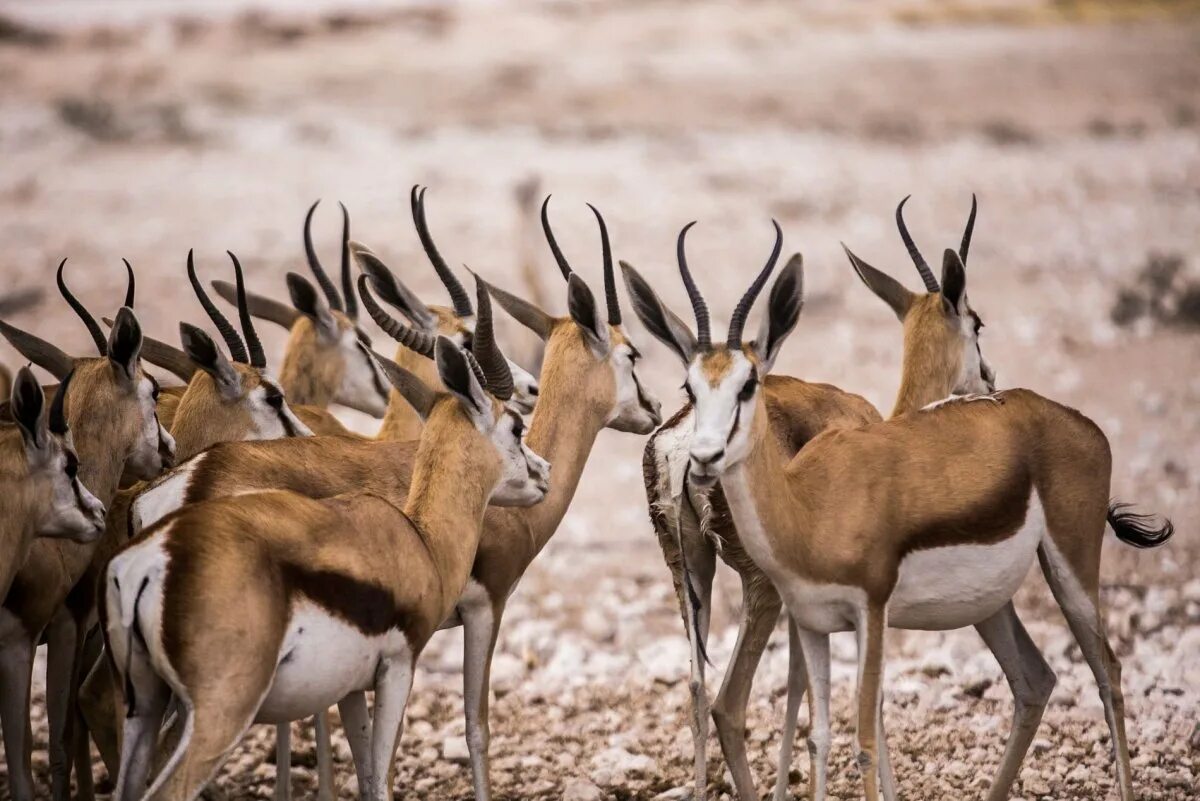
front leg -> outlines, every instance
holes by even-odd
[[[275,801],[290,801],[290,776],[291,758],[290,735],[291,725],[287,722],[276,724],[276,781],[274,797]]]
[[[376,672],[374,716],[372,726],[371,763],[366,785],[360,788],[360,796],[366,801],[391,801],[395,750],[401,735],[404,715],[413,679],[415,657],[404,653],[382,661]]]
[[[858,701],[857,726],[858,754],[856,759],[863,781],[866,801],[879,801],[879,768],[878,747],[882,726],[880,722],[880,711],[882,695],[883,653],[884,632],[886,627],[886,608],[880,605],[870,604],[861,613],[857,622],[858,646]]]
[[[16,629],[0,646],[0,728],[3,732],[10,794],[13,801],[32,801],[34,792],[31,758],[32,735],[30,723],[30,694],[35,644],[17,624]]]
[[[800,705],[803,700],[808,684],[807,672],[798,627],[789,615],[788,623],[789,639],[789,666],[785,720],[778,762],[778,768],[774,796],[775,801],[786,801],[788,797],[795,733],[797,727]]]
[[[489,716],[490,669],[504,608],[503,602],[494,604],[486,597],[461,604],[459,609],[464,629],[464,704],[466,723],[466,737],[471,761],[473,782],[476,801],[489,801],[491,794],[488,755],[490,737]]]
[[[808,747],[810,756],[809,795],[811,801],[825,801],[827,784],[828,758],[831,745],[830,706],[830,646],[828,634],[810,631],[795,625],[795,631],[799,639],[803,660],[807,667],[811,726]]]

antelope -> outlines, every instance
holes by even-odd
[[[991,391],[978,349],[965,351],[956,398],[883,422],[822,432],[793,457],[771,433],[760,385],[798,319],[802,301],[802,267],[797,260],[784,267],[770,294],[764,336],[752,344],[741,341],[745,319],[777,262],[783,235],[776,224],[776,247],[735,309],[725,344],[712,345],[707,309],[689,271],[679,235],[679,268],[698,320],[695,336],[651,292],[638,299],[669,322],[659,332],[688,369],[685,384],[696,418],[687,467],[691,482],[709,488],[719,481],[746,552],[773,583],[787,606],[806,666],[812,720],[810,798],[824,799],[829,745],[829,633],[854,630],[858,638],[857,762],[868,801],[896,797],[882,726],[883,637],[887,626],[940,631],[974,624],[999,661],[1016,694],[1015,724],[988,799],[1006,799],[1055,681],[1052,672],[1017,618],[1011,600],[1036,557],[1097,681],[1115,749],[1118,781],[1123,801],[1133,798],[1118,661],[1106,638],[1099,602],[1100,550],[1107,522],[1119,539],[1137,547],[1161,546],[1174,532],[1169,520],[1158,526],[1109,499],[1112,455],[1103,432],[1082,414],[1024,389]],[[973,329],[960,254],[947,248],[937,302],[966,329]]]
[[[0,578],[0,597],[6,595],[14,575],[24,560],[35,536],[63,538],[84,544],[94,541],[102,532],[105,513],[104,505],[80,482],[78,475],[79,462],[71,443],[64,405],[70,375],[61,383],[47,412],[45,408],[45,396],[29,368],[24,366],[18,372],[12,387],[10,403],[15,426],[0,430]]]
[[[22,290],[17,290],[0,297],[0,318],[7,318],[39,304],[42,299],[42,290],[37,288]],[[6,366],[0,364],[0,398],[8,398],[11,394],[13,383],[12,374]]]
[[[99,353],[99,358],[72,358],[43,339],[1,322],[0,331],[21,354],[63,381],[71,375],[69,390],[65,395],[66,415],[79,458],[79,477],[102,505],[111,505],[123,475],[131,479],[151,478],[174,460],[174,440],[160,425],[155,411],[156,383],[142,371],[139,358],[143,335],[131,307],[135,293],[132,270],[126,263],[129,279],[124,306],[119,311],[107,340],[96,321],[67,288],[63,278],[65,259],[59,266],[57,276],[60,292],[86,325]],[[0,609],[0,714],[9,766],[10,793],[15,800],[31,799],[34,795],[30,762],[30,683],[35,648],[44,635],[48,644],[47,687],[69,688],[67,692],[47,692],[51,744],[63,744],[71,706],[71,690],[83,633],[71,607],[85,597],[75,591],[104,538],[85,544],[42,538],[34,542]],[[66,755],[55,747],[50,756],[56,770],[66,763]]]
[[[699,492],[685,484],[687,452],[694,423],[690,401],[648,441],[643,463],[652,522],[672,576],[691,647],[692,671],[690,682],[696,787],[707,785],[707,700],[703,674],[716,553],[739,574],[743,600],[738,635],[712,713],[719,741],[739,798],[759,798],[745,750],[745,712],[753,677],[783,604],[776,590],[743,549],[719,486]],[[932,293],[923,300],[845,249],[858,276],[905,321],[905,349],[899,398],[892,416],[919,409],[931,401],[951,395],[961,378],[954,372],[967,349],[979,350],[978,329],[962,331]],[[763,390],[772,429],[791,454],[825,428],[861,426],[882,419],[873,406],[863,399],[832,386],[771,374],[763,378]],[[774,797],[779,801],[787,797],[794,736],[804,685],[804,668],[797,638],[789,636],[789,692]],[[929,293],[939,292],[937,281],[914,245],[902,215],[907,196],[896,209],[897,226]],[[648,330],[661,339],[666,335],[656,307],[634,304]],[[648,284],[632,266],[621,264],[634,299],[647,296]],[[958,253],[965,266],[973,232],[978,205],[974,197]],[[979,362],[993,388],[995,375],[980,354]]]
[[[640,355],[623,328],[607,229],[599,212],[592,207],[600,229],[607,317],[603,316],[590,289],[562,254],[549,223],[547,198],[542,214],[545,236],[567,285],[568,317],[555,318],[529,302],[486,283],[488,295],[480,295],[474,346],[493,338],[489,295],[546,343],[541,388],[529,427],[528,444],[555,464],[555,479],[545,502],[529,509],[489,509],[484,516],[484,529],[467,586],[443,627],[464,627],[464,691],[467,739],[476,798],[485,801],[491,793],[487,758],[490,666],[507,600],[532,562],[557,529],[571,501],[596,436],[604,427],[637,434],[649,434],[661,421],[659,402],[643,390],[635,368]],[[189,463],[195,465],[185,478],[186,488],[172,491],[178,503],[161,503],[149,494],[140,498],[134,525],[150,527],[184,504],[251,491],[286,488],[311,497],[327,497],[359,487],[389,492],[393,474],[402,489],[411,480],[414,443],[357,443],[336,437],[309,440],[227,444],[213,449]],[[406,327],[381,309],[370,294],[376,280],[369,273],[358,277],[363,305],[383,330],[418,353],[428,353],[432,335]]]
[[[347,317],[352,321],[357,319],[357,304],[353,297],[349,276],[351,256],[362,270],[371,272],[379,296],[399,311],[415,326],[425,333],[446,336],[469,349],[475,315],[469,295],[440,253],[429,231],[425,209],[425,189],[415,185],[409,194],[412,218],[424,251],[451,298],[451,307],[428,305],[400,281],[371,248],[349,238],[349,216],[343,205],[342,252],[342,276],[345,298],[344,302],[322,267],[312,244],[311,223],[315,203],[306,219],[304,237],[309,266],[321,287],[328,305],[335,310],[345,307]],[[286,327],[294,327],[303,310],[319,307],[321,302],[309,283],[298,274],[288,273],[287,280],[294,308],[261,296],[251,296],[251,312]],[[323,395],[317,388],[325,380],[314,367],[322,362],[307,353],[312,349],[311,338],[298,338],[294,333],[287,346],[283,376],[292,376],[284,385],[306,382],[309,388],[300,398],[314,398]],[[396,441],[416,440],[420,436],[422,421],[394,390],[390,392],[377,439]],[[537,379],[509,359],[509,366],[514,378],[513,406],[523,414],[531,411],[538,392]],[[438,376],[432,361],[398,345],[394,361],[414,373],[429,385],[437,387]],[[214,282],[214,287],[228,302],[233,300],[234,288],[226,282]],[[321,426],[313,430],[321,434],[346,433]],[[363,347],[370,347],[370,338],[359,329],[359,338]]]
[[[378,356],[390,380],[427,420],[415,459],[411,489],[380,494],[361,490],[318,501],[286,490],[213,500],[190,506],[158,524],[110,563],[106,588],[105,636],[125,682],[128,708],[117,799],[140,797],[168,694],[181,701],[186,721],[180,742],[145,794],[151,798],[190,799],[197,796],[222,759],[254,721],[281,722],[317,712],[337,702],[347,726],[364,797],[390,800],[393,763],[416,661],[429,638],[452,610],[469,576],[487,502],[530,506],[547,494],[549,465],[522,442],[523,421],[503,404],[512,394],[511,375],[494,341],[479,349],[479,364],[445,337],[438,338],[433,352],[446,393],[436,393],[404,369]],[[364,691],[375,690],[374,715],[368,720]]]

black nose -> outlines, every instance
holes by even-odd
[[[719,460],[724,455],[725,449],[721,449],[703,458],[693,455],[692,459],[701,465],[709,465]]]

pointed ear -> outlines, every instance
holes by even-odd
[[[401,367],[391,360],[371,350],[371,355],[376,361],[389,382],[413,408],[423,420],[428,417],[436,401],[437,393],[418,377],[406,369]]]
[[[762,330],[755,344],[764,374],[770,371],[784,341],[796,325],[803,305],[803,263],[801,254],[794,254],[777,277],[770,293],[767,314],[764,319]]]
[[[915,295],[894,279],[863,261],[853,253],[842,243],[843,248],[858,276],[869,289],[892,308],[898,319],[903,322],[915,299]]]
[[[43,390],[28,367],[23,367],[19,371],[12,388],[10,407],[12,416],[19,428],[27,450],[36,451],[43,449],[48,442],[49,433],[43,411],[45,403]]]
[[[213,378],[223,398],[227,400],[234,400],[242,395],[242,384],[240,375],[229,360],[206,332],[185,322],[180,322],[180,334],[184,352],[195,365]]]
[[[0,333],[22,356],[48,371],[61,381],[74,369],[74,360],[54,345],[36,336],[8,324],[0,319]]]
[[[697,351],[697,339],[689,327],[660,300],[648,283],[637,270],[624,261],[620,262],[627,290],[631,298],[635,313],[649,333],[669,347],[685,364],[689,364]]]
[[[473,419],[491,420],[491,404],[462,350],[445,336],[439,336],[435,346],[435,359],[440,377],[445,387],[462,402],[464,408]]]
[[[191,379],[197,368],[195,363],[184,351],[148,336],[143,335],[143,341],[141,355],[142,360],[169,372],[186,383]],[[114,320],[108,317],[101,317],[102,322],[110,329],[114,326]]]
[[[361,271],[373,278],[372,286],[378,297],[401,312],[411,322],[426,332],[433,332],[437,326],[437,318],[423,302],[397,278],[393,272],[380,258],[364,245],[356,241],[350,241],[348,246]]]
[[[319,334],[328,341],[336,340],[338,328],[327,301],[305,277],[293,272],[288,272],[286,278],[290,297],[294,308],[313,322],[317,328]]]
[[[269,321],[287,329],[291,328],[300,314],[296,309],[278,301],[252,292],[246,291],[248,310],[253,317]],[[227,302],[236,307],[237,303],[236,287],[233,283],[222,280],[212,280],[211,285],[218,295]]]
[[[575,273],[571,273],[568,279],[568,307],[570,316],[582,329],[591,346],[602,354],[609,350],[611,342],[608,326],[605,317],[599,313],[594,296],[584,281]]]
[[[944,255],[942,278],[941,282],[943,305],[947,313],[957,315],[965,311],[964,303],[966,278],[965,273],[965,268],[958,253],[951,249],[946,249]]]
[[[534,304],[505,291],[489,283],[487,288],[489,293],[506,312],[520,323],[535,333],[544,341],[548,340],[552,332],[554,324],[554,318],[539,308]]]
[[[108,357],[113,366],[130,381],[132,382],[136,374],[143,341],[140,325],[133,311],[127,307],[122,307],[117,314],[108,340]]]

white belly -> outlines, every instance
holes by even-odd
[[[264,723],[277,723],[300,719],[333,706],[349,693],[373,688],[377,669],[381,661],[400,659],[411,663],[411,648],[403,633],[396,629],[379,636],[369,636],[310,602],[300,601],[294,609],[281,649],[273,683],[259,710],[257,721]]]
[[[985,619],[1003,607],[1014,595],[1028,573],[1045,531],[1044,511],[1035,491],[1032,495],[1024,524],[1014,535],[1000,542],[988,545],[964,545],[915,551],[906,556],[900,566],[899,579],[888,605],[889,625],[898,628],[944,630],[972,625]]]

